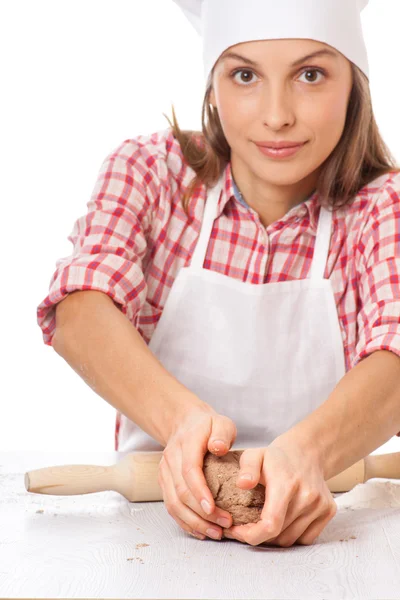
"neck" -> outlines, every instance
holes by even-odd
[[[308,199],[316,189],[316,174],[312,172],[311,176],[295,184],[287,185],[276,185],[257,177],[257,175],[252,173],[247,175],[231,161],[232,176],[241,195],[247,204],[258,213],[263,224],[266,226],[280,219],[295,206],[299,205]]]

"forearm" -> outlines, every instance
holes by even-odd
[[[326,401],[308,416],[289,430],[286,434],[293,436],[320,462],[326,481],[340,473],[375,450],[400,431],[400,357],[389,351],[376,351],[361,361],[343,377]]]
[[[56,307],[56,332],[53,339],[53,347],[97,394],[135,423],[161,444],[165,446],[174,427],[186,411],[198,405],[206,410],[211,408],[192,393],[165,369],[149,349],[137,330],[115,305],[111,298],[101,292],[91,291],[79,291],[71,294]]]

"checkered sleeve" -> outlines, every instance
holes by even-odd
[[[359,283],[359,290],[360,308],[357,314],[357,327],[358,331],[356,351],[353,361],[352,367],[374,351],[381,350],[391,351],[400,357],[400,178],[396,177],[395,181],[389,181],[380,195],[368,218],[355,251]]]
[[[389,350],[400,356],[400,179],[397,178],[395,187],[389,182],[372,209],[357,246],[355,252],[359,283],[360,310],[357,315],[358,336],[355,356],[353,360],[352,367],[373,351],[384,349]]]
[[[37,320],[42,331],[44,343],[51,346],[55,330],[55,306],[71,292],[77,290],[95,290],[105,292],[132,322],[145,301],[147,288],[142,269],[142,261],[146,253],[148,236],[151,229],[153,207],[151,194],[158,187],[147,183],[157,178],[156,161],[149,162],[142,157],[139,143],[136,147],[134,140],[126,140],[113,152],[107,156],[101,167],[90,199],[87,205],[87,213],[76,220],[68,239],[73,245],[72,255],[56,260],[56,269],[51,279],[48,294],[37,308]]]

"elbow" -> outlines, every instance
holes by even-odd
[[[105,293],[95,290],[77,290],[70,293],[55,306],[55,318],[56,322],[55,331],[52,340],[52,345],[55,351],[64,358],[68,340],[75,339],[78,332],[82,329],[82,325],[90,315],[94,314],[102,302],[113,303],[113,300]]]
[[[56,322],[55,329],[52,340],[52,346],[58,355],[63,356],[63,352],[65,347],[65,333],[68,326],[76,313],[75,307],[73,305],[76,298],[72,298],[75,293],[71,293],[60,302],[59,302],[55,308],[55,318]]]
[[[63,333],[60,327],[56,328],[52,338],[51,344],[56,353],[61,356],[64,357],[64,353],[65,343]]]

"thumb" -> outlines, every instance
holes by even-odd
[[[236,425],[228,417],[220,416],[213,418],[212,429],[208,444],[208,448],[210,452],[218,456],[224,455],[228,452],[236,438],[237,432]]]

